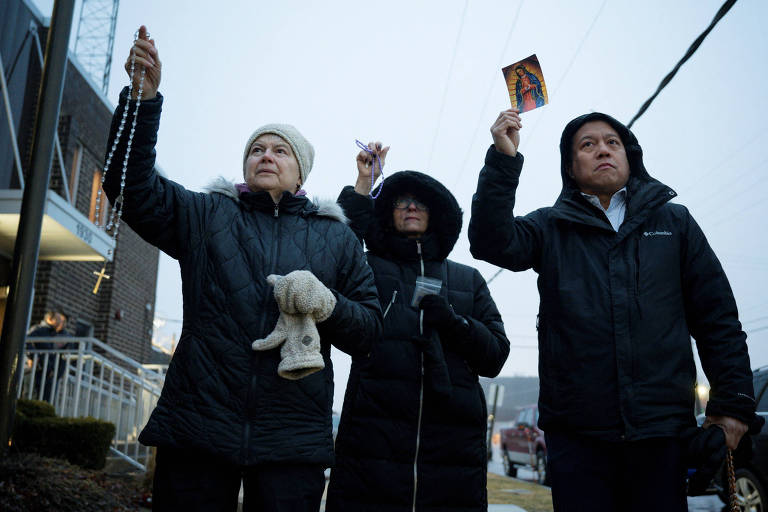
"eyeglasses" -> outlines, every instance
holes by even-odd
[[[399,209],[401,210],[409,208],[412,203],[417,211],[427,211],[429,210],[428,206],[421,202],[413,198],[399,198],[394,201],[393,205],[395,209]]]

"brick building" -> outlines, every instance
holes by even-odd
[[[121,225],[113,260],[106,264],[106,273],[112,278],[102,281],[98,294],[91,293],[97,278],[92,272],[99,271],[110,255],[111,241],[93,222],[110,121],[114,108],[70,52],[67,66],[58,129],[62,159],[55,150],[39,260],[31,322],[38,323],[47,309],[59,308],[71,318],[67,329],[71,335],[91,335],[140,362],[148,362],[152,356],[151,341],[159,251],[145,242],[125,224]],[[41,69],[37,38],[44,52],[48,22],[28,0],[8,0],[0,3],[0,53],[6,78],[9,103],[23,176],[29,169],[35,114],[40,85]],[[0,112],[0,289],[7,289],[16,228],[20,198],[21,177],[17,169],[8,117],[4,107]],[[6,296],[0,293],[0,310],[4,314]],[[109,208],[102,193],[101,215]]]

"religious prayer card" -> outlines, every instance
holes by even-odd
[[[547,89],[541,68],[537,56],[534,54],[526,58],[503,68],[502,70],[508,89],[511,102],[513,108],[518,108],[521,113],[543,106],[548,103]]]

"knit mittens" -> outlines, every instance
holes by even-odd
[[[267,277],[267,281],[274,286],[274,295],[281,313],[273,331],[264,339],[255,340],[252,345],[253,350],[261,351],[275,348],[281,345],[281,361],[278,367],[278,375],[290,380],[300,379],[324,368],[324,361],[321,353],[320,337],[315,323],[326,320],[334,310],[336,303],[336,298],[332,292],[309,271],[294,271],[285,276],[271,275]]]
[[[252,345],[253,350],[260,351],[272,349],[282,345],[280,353],[281,361],[278,366],[278,373],[281,377],[291,380],[298,380],[324,368],[324,362],[320,349],[320,336],[311,315],[292,315],[281,311],[276,325],[273,331],[264,339],[255,340]]]
[[[292,271],[287,276],[269,275],[266,281],[274,286],[274,296],[281,311],[290,314],[312,314],[316,322],[322,322],[330,316],[336,304],[336,299],[333,293],[309,271],[303,270]]]

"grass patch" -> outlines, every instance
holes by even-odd
[[[528,512],[552,512],[553,508],[550,488],[532,483],[491,473],[487,473],[488,481],[487,485],[488,499],[488,504],[514,504],[524,509]],[[520,493],[509,492],[516,489]]]

